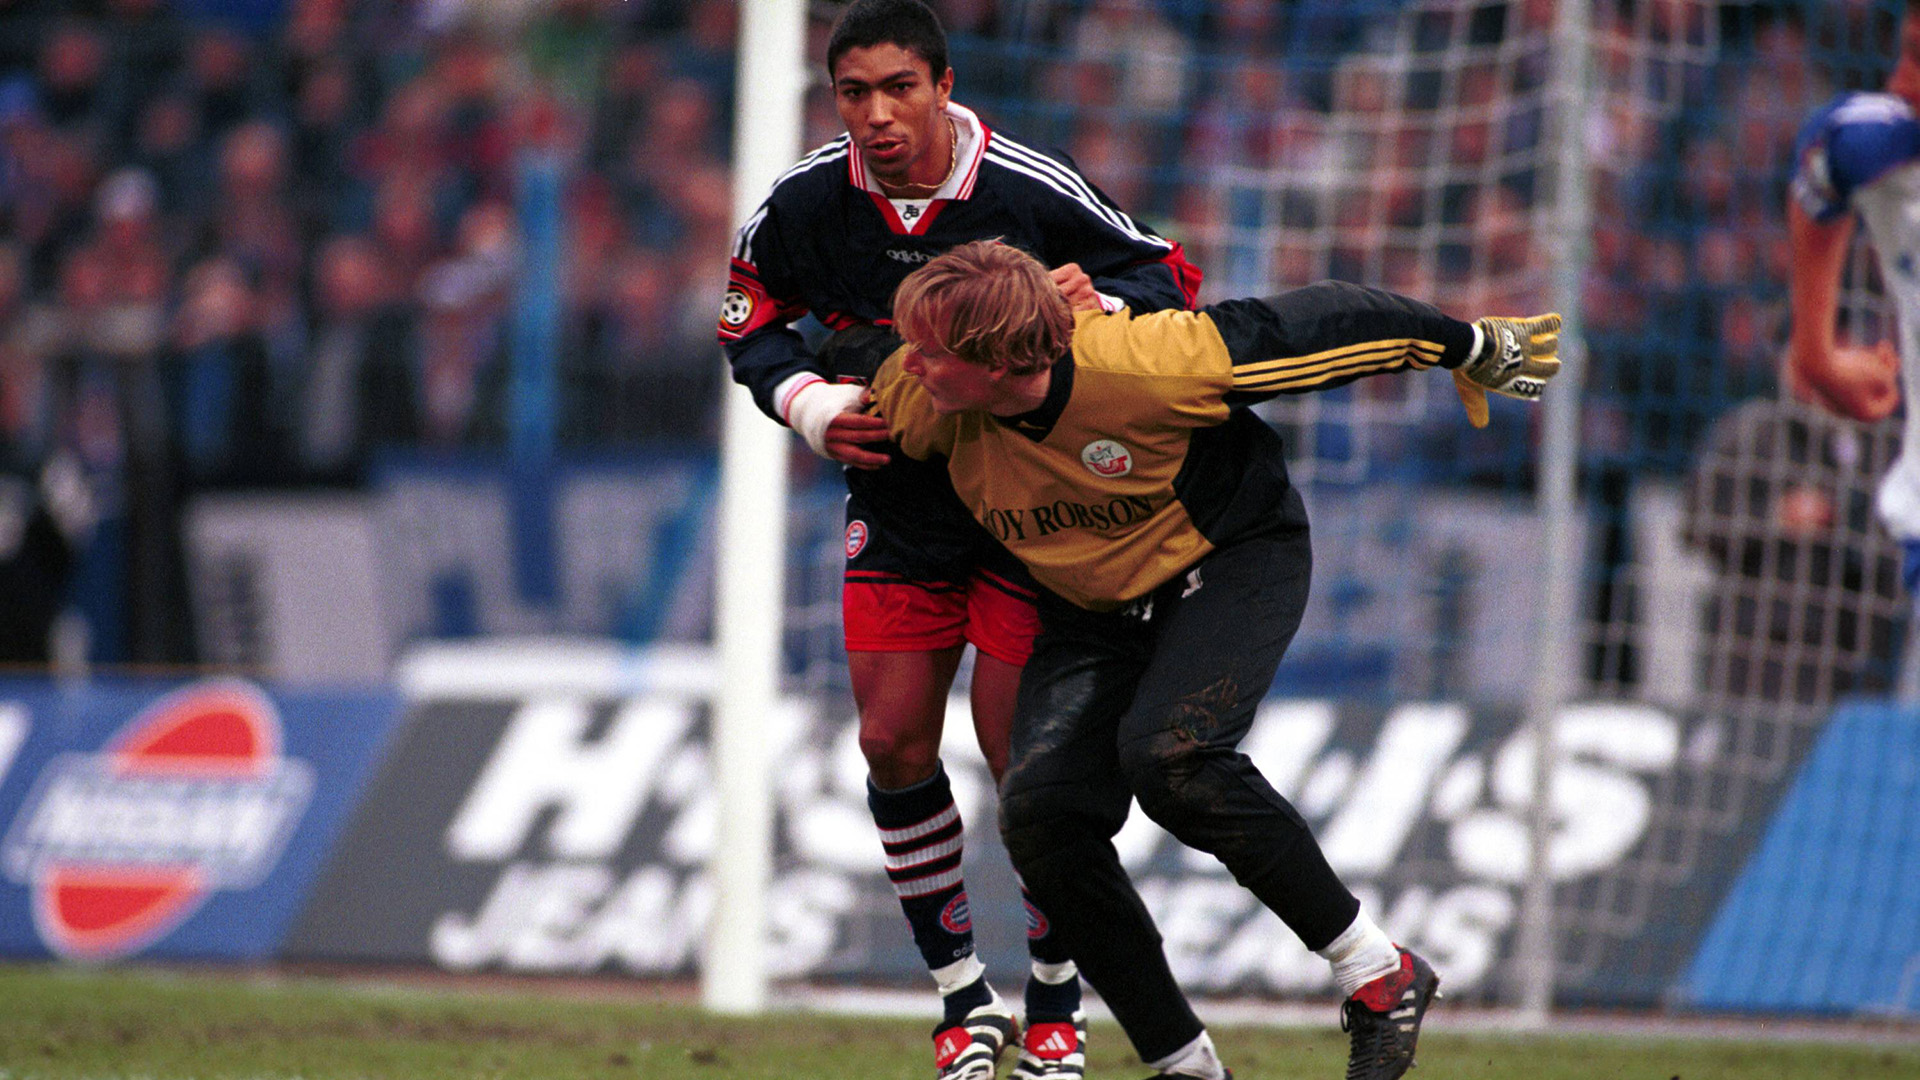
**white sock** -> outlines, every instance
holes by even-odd
[[[972,954],[941,968],[931,970],[931,974],[936,982],[939,994],[944,997],[971,984],[983,976],[985,970],[984,963]]]
[[[1343,997],[1350,996],[1362,986],[1397,969],[1400,965],[1399,949],[1362,911],[1357,915],[1353,923],[1330,943],[1316,952],[1332,963],[1334,980]]]
[[[1200,1078],[1200,1080],[1226,1080],[1227,1072],[1217,1055],[1209,1034],[1204,1030],[1196,1038],[1173,1054],[1146,1064],[1163,1074]]]
[[[1031,970],[1034,978],[1048,985],[1060,985],[1078,976],[1077,966],[1071,961],[1054,964],[1045,963],[1034,959],[1031,963]]]

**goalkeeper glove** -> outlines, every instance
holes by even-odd
[[[1452,374],[1460,397],[1474,428],[1485,428],[1489,421],[1487,391],[1527,401],[1539,400],[1546,384],[1560,369],[1557,350],[1561,317],[1556,313],[1522,318],[1488,317],[1475,321],[1481,335],[1480,349]]]
[[[857,381],[862,384],[870,383],[886,359],[905,343],[891,329],[864,324],[858,324],[833,332],[815,353],[815,363],[831,382]]]

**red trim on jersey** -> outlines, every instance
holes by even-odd
[[[981,137],[975,141],[964,178],[954,197],[961,199],[970,198],[980,170],[980,166],[992,134],[986,124],[967,110],[967,115],[972,116]]]
[[[946,199],[937,199],[931,201],[915,223],[910,232],[914,235],[923,235],[941,211],[952,200]]]
[[[868,190],[868,196],[878,210],[884,222],[892,232],[904,235],[910,233],[898,215],[890,200],[880,193]]]
[[[1188,261],[1181,243],[1173,241],[1169,252],[1159,260],[1172,272],[1177,286],[1183,295],[1186,307],[1190,310],[1196,308],[1199,289],[1204,275],[1200,269]]]

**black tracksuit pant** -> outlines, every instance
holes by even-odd
[[[1312,564],[1306,529],[1231,543],[1120,613],[1093,613],[1048,595],[1042,602],[1043,629],[1021,681],[1010,766],[1001,787],[1000,823],[1013,863],[1085,976],[1110,1007],[1145,1061],[1174,1053],[1203,1030],[1168,967],[1157,930],[1110,843],[1136,797],[1145,813],[1183,843],[1214,855],[1313,950],[1325,947],[1353,922],[1360,905],[1331,869],[1305,821],[1238,750],[1304,612]]]

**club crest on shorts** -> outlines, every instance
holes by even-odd
[[[1097,476],[1104,478],[1115,478],[1127,475],[1131,472],[1133,461],[1130,451],[1118,442],[1108,439],[1098,439],[1086,445],[1080,455],[1083,464]]]
[[[869,538],[869,531],[865,521],[856,520],[849,523],[846,529],[844,540],[846,558],[850,560],[856,557],[866,546]]]
[[[271,871],[310,801],[316,779],[309,763],[281,756],[281,725],[271,701],[248,683],[222,680],[185,687],[142,710],[96,753],[64,753],[47,765],[0,845],[0,867],[6,878],[32,889],[34,920],[44,943],[59,956],[101,961],[127,955],[157,941],[189,918],[215,891],[253,888]]]

